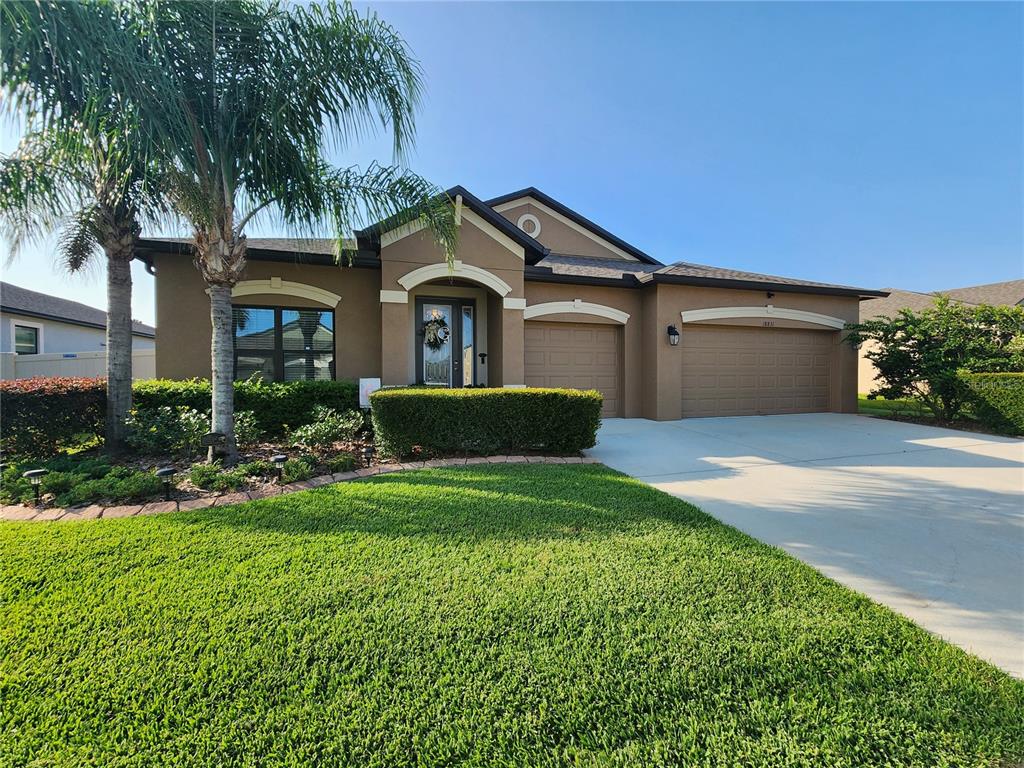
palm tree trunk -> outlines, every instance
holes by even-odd
[[[209,287],[212,331],[211,357],[212,385],[212,430],[226,435],[226,441],[222,448],[225,465],[230,466],[237,462],[238,456],[234,433],[234,388],[233,384],[234,346],[232,316],[231,287],[212,283]],[[213,462],[215,455],[215,448],[211,446],[207,460]]]
[[[117,454],[124,450],[126,422],[132,403],[132,282],[131,269],[132,249],[123,247],[119,244],[106,247],[107,263],[107,306],[106,351],[107,364],[106,451]]]

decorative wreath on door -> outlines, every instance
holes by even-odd
[[[435,312],[429,321],[424,322],[422,329],[424,341],[428,348],[434,351],[441,349],[448,340],[451,332],[445,317],[439,313]]]

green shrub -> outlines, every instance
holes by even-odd
[[[204,490],[219,491],[235,491],[245,486],[253,474],[255,461],[248,464],[242,464],[231,469],[223,469],[219,463],[208,464],[202,463],[196,464],[191,467],[189,473],[189,478],[193,485]]]
[[[351,410],[340,413],[331,408],[319,405],[313,409],[313,419],[309,424],[296,428],[291,435],[292,443],[313,450],[326,450],[338,441],[352,440],[364,425],[364,421],[361,411]]]
[[[371,395],[373,426],[378,451],[387,456],[406,457],[412,454],[414,446],[419,446],[424,455],[516,453],[531,451],[543,451],[551,453],[576,453],[595,444],[603,397],[599,392],[568,389],[447,389],[397,388],[380,390]]]
[[[34,492],[30,482],[22,477],[22,473],[31,469],[43,468],[49,470],[49,474],[44,476],[41,486],[42,495],[52,494],[61,499],[66,499],[68,493],[80,483],[105,477],[113,468],[105,458],[80,458],[75,456],[61,455],[46,461],[23,460],[7,465],[0,477],[0,501],[7,503],[34,500]]]
[[[288,483],[309,479],[313,475],[315,464],[310,461],[308,457],[287,460],[284,465],[282,471],[282,483]]]
[[[341,411],[358,408],[358,385],[350,381],[304,381],[268,383],[255,379],[235,382],[235,400],[236,416],[243,411],[251,411],[258,427],[267,436],[279,436],[285,434],[288,429],[307,424],[313,420],[313,409],[319,405]],[[143,408],[184,405],[206,413],[211,409],[211,390],[209,381],[204,379],[186,380],[153,380],[136,382],[132,389],[136,407]]]
[[[42,494],[53,494],[56,506],[69,506],[102,501],[121,502],[143,500],[159,494],[163,485],[153,472],[137,470],[127,467],[113,467],[103,459],[91,459],[77,460],[73,457],[62,456],[46,462],[33,462],[25,461],[6,467],[3,472],[0,499],[8,503],[27,502],[34,500],[34,492],[30,483],[21,477],[21,473],[29,469],[44,468],[51,470],[44,478],[41,487]]]
[[[355,456],[350,453],[341,453],[323,460],[325,465],[332,473],[348,472],[353,470],[358,466],[358,462]]]
[[[40,377],[20,380],[0,381],[0,445],[7,456],[48,456],[63,448],[75,445],[85,438],[92,438],[103,433],[106,404],[106,386],[104,380],[99,378]]]
[[[161,406],[154,409],[133,409],[127,420],[126,442],[133,450],[146,455],[162,454],[170,451],[184,451],[191,455],[199,449],[201,437],[209,431],[209,416],[191,407],[182,405],[180,406]]]
[[[274,468],[271,462],[263,460],[256,460],[248,462],[242,463],[238,465],[238,469],[244,472],[247,476],[257,478],[268,477],[274,473]]]
[[[68,492],[57,496],[54,502],[59,506],[68,506],[105,500],[116,502],[141,501],[160,494],[163,488],[162,481],[152,472],[134,470],[127,467],[114,467],[104,477],[76,483]]]
[[[96,440],[103,435],[106,404],[106,387],[103,379],[49,377],[0,382],[0,446],[8,457],[50,457],[61,449]],[[272,383],[251,380],[235,383],[236,430],[240,443],[249,444],[265,436],[282,436],[290,429],[313,422],[314,408],[319,405],[343,412],[358,408],[358,386],[351,381],[307,381]],[[185,408],[200,414],[209,414],[211,406],[210,382],[206,380],[195,379],[186,381],[156,380],[138,381],[133,384],[134,405],[137,412],[156,412],[163,408]],[[146,454],[161,452],[160,447],[150,444],[145,449]],[[203,415],[203,433],[209,431],[209,418]]]
[[[234,424],[236,440],[239,446],[249,446],[259,441],[264,435],[264,431],[253,411],[244,411],[236,411]]]
[[[993,429],[1017,435],[1024,434],[1024,373],[961,373],[960,378],[971,392],[973,411],[980,421]]]

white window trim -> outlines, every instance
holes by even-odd
[[[563,224],[609,250],[622,259],[630,261],[638,261],[638,259],[591,231],[532,197],[527,196],[494,206],[493,210],[499,213],[527,204],[532,205]]]
[[[342,299],[340,295],[319,287],[307,284],[283,280],[278,277],[273,277],[263,280],[248,280],[237,283],[232,290],[232,298],[254,295],[286,295],[311,300],[333,309],[339,304]]]
[[[17,353],[16,336],[16,326],[31,328],[37,329],[37,350],[36,354],[45,354],[44,337],[45,328],[43,324],[37,322],[17,319],[11,316],[11,328],[10,332],[11,344],[11,353]]]
[[[620,324],[624,325],[629,321],[630,314],[608,306],[584,301],[580,299],[575,299],[571,301],[559,301],[543,303],[527,306],[524,312],[524,319],[532,319],[548,315],[566,313],[582,314],[597,316],[612,320]]]
[[[756,318],[793,320],[821,326],[834,330],[842,330],[847,322],[840,318],[807,311],[776,307],[772,305],[765,306],[743,306],[721,307],[681,311],[681,318],[683,323],[699,322],[720,319]]]
[[[484,269],[456,260],[451,267],[445,262],[429,265],[415,269],[396,280],[407,292],[420,284],[434,280],[448,278],[461,278],[484,285],[504,297],[512,291],[512,287],[499,277]]]
[[[408,291],[386,290],[380,290],[380,302],[385,303],[408,304]]]

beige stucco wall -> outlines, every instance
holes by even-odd
[[[488,363],[482,367],[477,358],[477,380],[493,385],[515,385],[524,383],[523,324],[522,310],[504,308],[504,298],[522,299],[524,295],[524,259],[521,247],[510,249],[506,244],[507,238],[495,237],[488,233],[489,227],[481,228],[468,213],[462,218],[455,260],[485,270],[511,287],[506,296],[500,296],[489,288],[464,278],[436,279],[407,291],[398,280],[419,268],[444,263],[444,256],[427,231],[416,232],[381,248],[381,290],[407,293],[407,303],[381,303],[380,309],[383,337],[381,348],[381,370],[384,385],[415,382],[415,296],[420,295],[439,297],[471,296],[477,300],[477,319],[482,327],[477,335],[479,350],[488,352]]]
[[[506,209],[498,212],[516,226],[521,215],[530,214],[536,217],[541,225],[541,232],[535,236],[528,231],[537,241],[554,252],[603,258],[635,260],[630,256],[608,244],[604,244],[594,236],[586,235],[528,201]]]
[[[273,277],[326,289],[343,297],[335,308],[335,366],[338,380],[380,376],[380,348],[379,271],[372,269],[259,262],[248,262],[243,280],[268,279]],[[210,349],[211,333],[209,300],[201,277],[186,255],[156,255],[153,262],[158,276],[155,282],[157,330],[156,375],[161,378],[179,379],[210,376]],[[267,294],[239,297],[235,303],[253,306],[318,307],[323,306],[312,300],[285,295]]]
[[[764,291],[653,284],[640,289],[523,281],[523,257],[464,218],[456,259],[487,270],[512,287],[506,298],[473,281],[436,279],[406,291],[397,280],[423,265],[444,263],[442,255],[426,232],[412,234],[382,248],[381,270],[260,262],[249,262],[244,280],[276,278],[326,289],[341,296],[336,310],[336,367],[338,379],[380,375],[386,385],[415,382],[415,299],[418,295],[472,297],[477,301],[477,352],[488,352],[487,365],[477,364],[477,380],[492,386],[517,386],[525,382],[523,309],[504,307],[504,298],[525,300],[527,306],[549,302],[580,300],[609,307],[630,314],[622,333],[623,416],[665,420],[681,418],[682,348],[669,346],[665,329],[672,324],[686,334],[681,311],[715,307],[764,305],[810,311],[850,321],[858,320],[858,299],[778,292],[769,300]],[[155,256],[158,341],[156,357],[156,375],[169,378],[209,377],[210,308],[201,278],[187,256]],[[841,340],[842,332],[836,332],[831,360],[830,410],[855,413],[859,355]],[[237,303],[249,305],[318,306],[309,299],[269,294],[241,297]],[[547,322],[614,322],[606,318],[574,312],[538,317]],[[380,302],[380,289],[407,294],[405,303]],[[718,320],[714,323],[762,325],[761,319]],[[810,327],[805,323],[775,319],[775,327]]]
[[[860,348],[858,356],[858,393],[868,394],[881,384],[876,380],[877,370],[873,363],[864,356],[864,352],[868,350],[876,347],[875,342],[869,341],[863,343]]]

